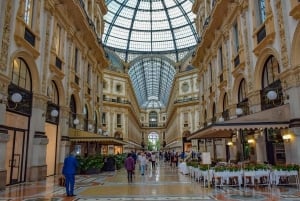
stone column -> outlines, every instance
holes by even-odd
[[[290,96],[288,101],[290,106],[290,128],[288,132],[290,132],[287,134],[291,134],[292,137],[290,141],[284,143],[285,150],[286,156],[286,163],[300,164],[300,112],[300,99],[299,101],[300,88],[298,87],[293,87],[286,90],[286,94]],[[300,79],[296,81],[299,82]],[[291,77],[290,80],[292,80]]]
[[[66,106],[61,106],[60,109],[60,118],[58,134],[58,153],[57,157],[58,159],[57,170],[56,174],[61,174],[63,165],[64,159],[68,154],[71,150],[70,149],[69,130],[69,125],[70,125],[74,122],[69,122],[69,120],[70,108]]]
[[[35,151],[32,151],[32,159],[29,175],[29,180],[32,181],[37,181],[46,179],[47,174],[46,155],[46,148],[48,143],[48,139],[45,133],[40,132],[36,132],[34,136],[32,148]]]
[[[5,189],[6,183],[7,174],[7,170],[5,169],[6,151],[6,147],[7,143],[9,140],[9,136],[7,130],[0,130],[0,190],[1,190]]]
[[[47,175],[46,154],[48,139],[45,133],[45,120],[46,112],[48,97],[40,94],[33,94],[33,101],[32,114],[30,122],[30,141],[28,146],[29,150],[28,155],[29,166],[28,170],[28,174],[27,176],[29,181],[36,181],[45,179]]]

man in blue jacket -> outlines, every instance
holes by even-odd
[[[62,172],[66,179],[66,183],[65,184],[67,196],[75,196],[74,193],[75,178],[76,170],[79,165],[77,160],[75,156],[75,153],[72,152],[65,158]]]

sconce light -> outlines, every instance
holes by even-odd
[[[219,119],[219,122],[224,122],[224,119],[222,115]]]
[[[267,95],[268,100],[272,101],[272,102],[275,106],[275,101],[278,97],[278,93],[274,90],[270,90],[269,92],[268,90],[266,97]],[[277,105],[282,105],[285,99],[287,99],[288,101],[289,97],[290,96],[286,95],[283,94],[280,98],[280,104]]]
[[[233,135],[232,138],[232,142],[236,142],[237,140],[237,135]]]
[[[78,125],[79,123],[79,119],[75,118],[77,119],[74,119],[73,123],[75,124],[73,125]]]
[[[253,139],[248,139],[247,143],[248,142],[250,144],[255,142],[255,140]]]
[[[243,113],[243,109],[241,108],[236,108],[236,114],[238,115],[242,115]]]
[[[234,143],[230,141],[228,142],[227,143],[228,146],[232,146],[233,144]]]
[[[290,134],[286,134],[282,136],[283,140],[287,142],[289,142],[291,139],[291,135]]]
[[[6,99],[4,99],[4,98],[0,100],[0,103],[2,103],[6,104],[9,109],[14,109],[18,106],[16,105],[22,101],[22,95],[20,93],[16,92],[14,93],[9,97]],[[10,107],[9,102],[9,100],[14,103],[13,107]]]
[[[92,129],[94,129],[92,124],[88,124],[88,131],[90,132],[94,130]]]
[[[53,109],[50,114],[52,118],[53,117],[57,117],[58,115],[58,110],[54,109]]]

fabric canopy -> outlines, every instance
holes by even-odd
[[[69,129],[69,133],[70,141],[75,142],[98,142],[104,145],[127,145],[128,143],[119,138],[110,137],[97,134],[84,131],[80,130],[73,129]]]
[[[189,140],[193,139],[216,138],[230,138],[233,131],[241,129],[248,130],[252,130],[268,128],[289,128],[289,121],[290,115],[289,104],[281,106],[266,110],[256,113],[240,117],[230,120],[223,122],[218,122],[196,131],[187,138]]]

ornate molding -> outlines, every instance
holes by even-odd
[[[12,2],[14,1],[6,1],[7,4],[5,10],[5,17],[2,29],[3,31],[3,35],[1,44],[0,49],[1,47],[0,56],[0,69],[3,73],[8,68],[7,64],[8,56],[8,52],[10,41],[11,30],[10,26],[10,22],[12,14]]]

